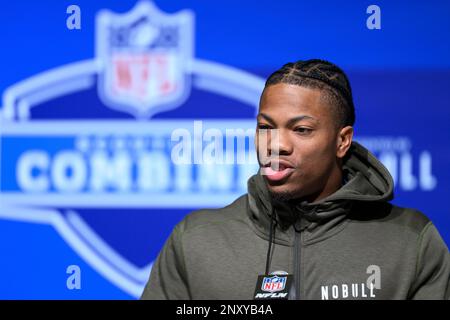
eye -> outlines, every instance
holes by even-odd
[[[308,134],[312,132],[313,130],[309,128],[301,127],[294,129],[294,131],[304,135],[304,134]]]
[[[258,124],[257,128],[260,130],[267,130],[272,129],[269,125],[265,124]]]

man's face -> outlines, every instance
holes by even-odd
[[[331,108],[321,96],[322,92],[318,89],[312,89],[296,85],[282,84],[277,84],[266,87],[261,98],[259,113],[257,119],[257,133],[256,144],[259,156],[258,160],[270,191],[273,195],[282,199],[307,198],[319,194],[328,186],[330,177],[334,176],[338,168],[337,149],[340,142],[336,119]],[[260,129],[267,129],[268,143],[262,143],[261,137],[257,135],[263,131]],[[279,139],[274,139],[276,133]],[[265,151],[259,149],[268,147]],[[279,154],[275,153],[277,148]],[[275,133],[272,129],[277,129]]]

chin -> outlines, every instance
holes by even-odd
[[[285,185],[273,186],[268,185],[268,189],[273,199],[280,201],[286,201],[294,199],[298,197],[298,191],[292,189]]]

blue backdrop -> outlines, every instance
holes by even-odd
[[[2,48],[0,52],[0,108],[0,299],[133,299],[139,296],[148,277],[151,265],[173,227],[187,213],[198,208],[224,206],[246,191],[246,178],[256,171],[255,163],[216,165],[196,164],[175,164],[171,156],[177,141],[172,135],[179,129],[194,143],[209,129],[253,129],[258,100],[265,78],[284,63],[300,59],[319,58],[330,60],[347,71],[353,88],[356,110],[356,139],[373,151],[389,169],[395,180],[395,204],[419,209],[433,220],[446,242],[450,243],[449,209],[445,203],[450,191],[450,1],[234,1],[86,1],[18,1],[5,2],[0,13]],[[246,137],[244,154],[253,155],[251,137]],[[380,29],[369,29],[367,19],[370,23],[380,22]],[[234,154],[239,151],[236,145],[225,152]],[[376,5],[380,11],[366,11],[370,5]]]

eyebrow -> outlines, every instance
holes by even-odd
[[[312,120],[316,122],[318,122],[319,121],[315,118],[307,115],[300,115],[302,116],[297,116],[288,120],[287,125],[288,126],[290,126],[294,124],[299,121],[306,119]],[[259,113],[257,117],[261,117],[265,119],[272,124],[275,124],[275,122],[271,117],[266,114],[262,113]]]

